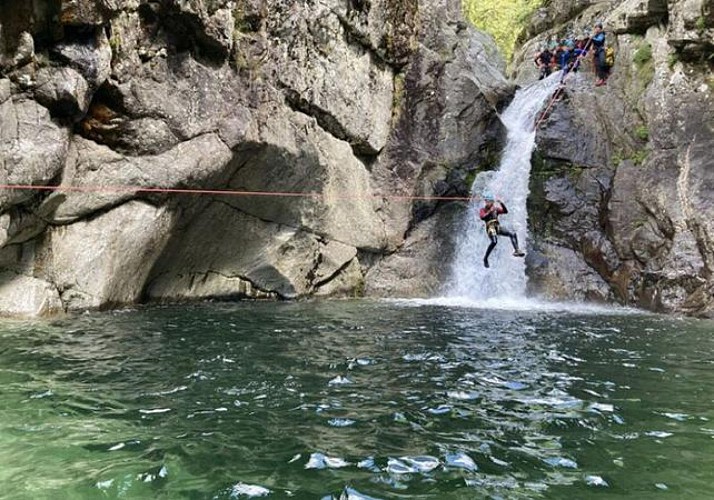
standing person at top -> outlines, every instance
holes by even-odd
[[[491,253],[497,244],[498,240],[497,235],[509,236],[514,249],[513,256],[522,257],[525,255],[519,248],[517,236],[514,232],[507,231],[501,228],[498,218],[499,215],[508,213],[508,209],[501,200],[494,200],[493,194],[485,193],[484,198],[485,205],[480,209],[479,213],[480,219],[484,221],[486,225],[486,230],[490,243],[484,256],[484,265],[486,268],[490,267],[488,259]]]
[[[600,86],[605,85],[608,77],[609,69],[606,63],[605,52],[605,33],[603,30],[602,23],[597,23],[594,28],[594,34],[592,37],[591,41],[593,48],[595,66],[597,78],[595,85]]]

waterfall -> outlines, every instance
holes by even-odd
[[[472,197],[458,237],[451,278],[447,283],[445,291],[448,297],[460,297],[477,300],[492,299],[521,299],[525,297],[526,281],[524,259],[512,256],[513,249],[508,237],[499,236],[497,245],[489,258],[490,268],[484,268],[483,257],[489,243],[483,224],[478,215],[479,208],[483,205],[482,192],[489,191],[506,204],[509,214],[499,216],[502,227],[516,232],[521,249],[527,251],[527,219],[526,202],[529,191],[529,178],[531,166],[531,154],[535,144],[534,122],[547,99],[552,95],[559,82],[561,74],[557,72],[547,79],[540,81],[518,91],[514,99],[500,117],[507,130],[507,139],[498,170],[480,173],[472,185]]]

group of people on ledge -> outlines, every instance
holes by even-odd
[[[545,78],[555,71],[562,70],[561,82],[563,82],[569,72],[577,72],[581,61],[589,54],[593,54],[593,61],[597,78],[595,85],[600,86],[605,85],[610,73],[610,68],[606,56],[605,32],[601,23],[597,23],[594,27],[594,34],[590,36],[569,37],[545,46],[535,54],[534,61],[539,70],[539,79]]]

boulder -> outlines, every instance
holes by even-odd
[[[47,185],[61,173],[68,147],[69,132],[51,119],[49,110],[32,100],[21,98],[7,98],[0,105],[0,185]],[[31,199],[37,195],[35,191],[1,189],[0,194],[0,213],[12,206]],[[0,89],[9,87],[8,80],[0,80]]]
[[[86,112],[89,107],[91,96],[91,92],[87,81],[75,70],[66,67],[56,70],[45,67],[38,72],[35,93],[36,101],[48,108],[54,117],[66,118],[74,122],[79,120]]]
[[[134,303],[140,299],[145,283],[153,264],[164,248],[170,234],[173,217],[169,211],[140,201],[130,201],[90,220],[78,222],[70,225],[50,227],[38,245],[35,261],[35,271],[38,277],[53,284],[58,289],[64,306],[70,310],[102,308]]]
[[[223,202],[216,201],[199,211],[191,224],[175,235],[155,267],[147,291],[148,296],[155,300],[174,300],[190,298],[233,297],[268,298],[272,297],[293,298],[307,295],[316,287],[321,287],[324,293],[331,288],[328,283],[341,273],[343,279],[332,289],[356,289],[362,277],[349,266],[356,254],[356,249],[334,241],[327,241],[316,235],[300,229],[262,220],[235,209]],[[212,241],[210,245],[197,245],[196,242]]]
[[[0,310],[3,316],[32,317],[47,316],[63,312],[63,306],[56,288],[51,284],[42,280],[5,271],[0,273]]]

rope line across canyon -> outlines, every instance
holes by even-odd
[[[377,194],[354,196],[337,196],[327,195],[315,192],[281,191],[257,191],[218,189],[179,188],[170,188],[112,185],[104,186],[40,185],[5,184],[0,184],[0,190],[48,191],[57,192],[84,193],[151,193],[174,194],[255,197],[280,197],[303,198],[327,198],[334,200],[384,199],[407,201],[468,201],[474,199],[473,197],[457,196],[429,196]]]

